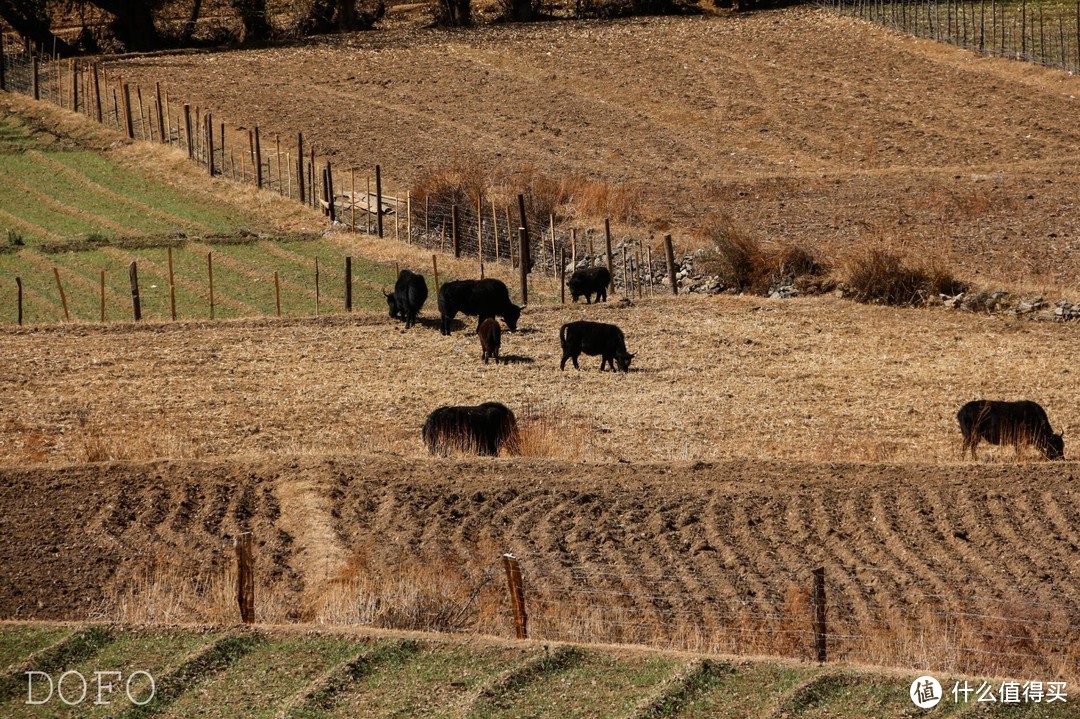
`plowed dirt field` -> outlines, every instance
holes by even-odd
[[[529,167],[558,180],[576,176],[642,190],[641,223],[655,230],[671,227],[680,243],[709,213],[724,212],[761,241],[796,241],[842,256],[855,244],[887,245],[941,258],[970,280],[1021,286],[1053,285],[1075,289],[1080,275],[1080,173],[1076,172],[1080,129],[1075,121],[1080,80],[1063,72],[975,54],[820,10],[801,8],[733,16],[491,26],[462,32],[397,28],[335,38],[301,47],[135,58],[109,63],[127,80],[151,87],[160,80],[168,90],[236,126],[261,125],[264,137],[303,135],[339,167],[381,165],[389,186],[405,188],[425,170],[444,168],[457,157],[500,176]]]

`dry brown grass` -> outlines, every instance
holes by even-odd
[[[719,277],[724,286],[736,291],[767,295],[781,285],[824,275],[828,268],[818,254],[803,246],[786,244],[776,247],[765,247],[727,215],[721,214],[712,217],[701,233],[702,239],[710,245],[707,253],[695,262],[695,269],[705,274]]]
[[[78,409],[93,406],[102,436],[119,437],[131,426],[159,436],[171,429],[194,456],[356,452],[425,457],[419,431],[428,413],[440,405],[499,401],[524,418],[529,404],[558,417],[557,434],[583,444],[567,453],[594,460],[686,460],[749,457],[839,461],[956,461],[961,440],[954,413],[965,402],[974,398],[1035,399],[1047,409],[1053,427],[1065,430],[1067,458],[1074,455],[1069,438],[1080,424],[1070,375],[1058,358],[1080,354],[1080,345],[1069,326],[932,310],[904,311],[831,299],[769,300],[720,296],[640,300],[631,308],[575,306],[527,309],[518,332],[503,335],[503,352],[521,361],[483,366],[471,326],[446,338],[425,324],[404,332],[383,315],[346,321],[262,322],[147,326],[140,329],[78,327],[3,332],[8,372],[0,382],[8,401],[0,431],[0,453],[6,463],[87,461],[87,451],[77,418]],[[629,375],[600,373],[598,358],[584,357],[581,371],[559,371],[558,329],[564,322],[585,317],[616,323],[625,330],[629,352],[639,352]],[[980,448],[980,461],[1013,461],[1011,448]],[[161,357],[172,357],[167,392],[162,392]],[[421,317],[431,323],[434,312],[426,307]]]
[[[844,278],[856,301],[897,306],[916,306],[925,304],[930,298],[942,294],[954,295],[967,290],[968,285],[954,276],[951,270],[938,260],[927,265],[916,263],[892,251],[880,249],[869,249],[848,259],[844,269]]]

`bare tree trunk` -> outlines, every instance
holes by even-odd
[[[57,52],[65,56],[73,55],[76,49],[52,33],[51,28],[51,20],[48,14],[45,0],[0,0],[0,17],[22,36],[30,41],[35,48],[45,47],[50,53],[55,46]]]
[[[189,18],[185,24],[181,36],[181,44],[186,46],[190,42],[191,38],[194,33],[201,10],[202,0],[194,0],[193,6]]]
[[[269,19],[269,13],[265,0],[232,0],[232,6],[240,15],[244,28],[244,34],[243,41],[249,43],[258,43],[271,41],[273,34],[273,28]]]

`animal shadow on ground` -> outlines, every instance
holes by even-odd
[[[516,330],[512,332],[515,334],[526,335],[538,333],[542,332],[542,330],[538,328],[534,327],[520,327]],[[511,330],[505,330],[509,332]]]
[[[418,325],[438,331],[441,329],[441,317],[417,317],[417,325]],[[465,323],[459,319],[455,319],[450,321],[450,328],[452,332],[459,331],[466,329]],[[473,334],[475,334],[475,325],[469,325],[468,327],[473,330]],[[404,332],[404,323],[401,323],[400,329]]]
[[[512,355],[502,354],[499,359],[502,363],[511,364],[534,364],[536,360],[532,357],[520,355]]]

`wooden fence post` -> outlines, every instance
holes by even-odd
[[[345,296],[345,308],[346,312],[352,312],[352,275],[351,256],[346,256],[345,261],[345,286],[344,290]]]
[[[124,119],[126,134],[129,139],[134,139],[134,129],[132,116],[130,92],[130,87],[128,83],[123,83],[122,87],[123,103]]]
[[[451,234],[453,251],[455,258],[460,258],[460,248],[459,225],[458,219],[459,217],[458,207],[456,204],[451,207]]]
[[[252,547],[252,532],[242,532],[233,540],[237,559],[237,599],[240,612],[241,621],[246,624],[251,624],[255,622],[254,599],[254,581]]]
[[[170,314],[173,321],[177,319],[176,311],[175,290],[175,286],[173,266],[173,259],[172,246],[167,248],[169,292],[170,300]]]
[[[69,59],[69,68],[71,72],[71,85],[69,98],[70,102],[70,109],[74,112],[78,112],[79,93],[78,92],[79,70],[78,65],[74,59]],[[0,58],[2,58],[2,50],[0,50]],[[0,70],[0,77],[4,72]]]
[[[549,214],[550,228],[551,250],[552,263],[554,263],[556,255],[556,234],[554,213]],[[556,276],[560,276],[556,271]]]
[[[275,293],[276,311],[277,317],[281,318],[281,309],[280,292],[279,275],[279,271],[274,271],[274,281]]]
[[[5,68],[5,59],[6,57],[3,37],[3,33],[0,31],[0,91],[7,91]],[[21,287],[21,280],[18,281]]]
[[[208,172],[211,177],[215,174],[214,153],[214,138],[212,113],[207,112],[205,120],[205,126],[207,153],[207,166]]]
[[[105,270],[100,270],[100,321],[104,323],[106,321],[105,298]]]
[[[156,116],[159,138],[159,142],[164,144],[167,143],[166,132],[164,120],[160,82],[156,82]]]
[[[610,278],[609,292],[614,295],[614,279],[615,275],[613,267],[612,238],[609,219],[605,219],[606,260]]]
[[[101,97],[100,82],[100,71],[98,62],[92,63],[92,77],[95,99],[95,103],[94,107],[96,120],[99,124],[103,123],[103,105]]]
[[[184,116],[184,125],[186,145],[187,152],[189,159],[194,159],[194,146],[191,134],[191,109],[190,104],[185,103],[183,106]]]
[[[674,252],[673,247],[672,240],[670,235],[665,235],[664,240],[666,257],[668,268],[668,273],[669,283],[673,294],[678,295],[678,287],[675,266]]]
[[[214,290],[212,258],[212,251],[207,253],[208,276],[209,280],[209,299],[210,319],[214,319],[215,313]]]
[[[54,266],[54,276],[62,303],[65,322],[69,322],[70,320],[69,311],[65,293],[59,274],[58,268]]]
[[[356,233],[355,208],[356,203],[355,192],[355,168],[350,168],[350,226],[351,232]]]
[[[32,73],[32,96],[34,100],[40,100],[39,63],[38,56],[32,53],[31,55]]]
[[[132,261],[129,266],[129,278],[131,287],[132,305],[133,317],[135,321],[141,320],[141,306],[138,286],[137,265],[135,261]]]
[[[15,279],[17,287],[17,317],[18,325],[22,327],[23,321],[23,284],[21,278],[17,276]]]
[[[529,231],[526,214],[524,195],[519,193],[518,198],[519,210],[521,219],[520,230],[524,237],[523,245],[528,251],[529,245]],[[521,253],[519,256],[519,263],[524,264],[526,268],[525,272],[531,272],[532,266],[532,262],[531,253]]]
[[[304,153],[303,146],[303,136],[301,131],[298,135],[297,169],[298,191],[299,200],[301,204],[305,203]]]
[[[437,298],[439,291],[439,280],[437,262],[437,256],[434,254],[432,254],[432,258],[434,278],[435,293]]]
[[[254,129],[254,158],[257,189],[262,189],[263,185],[263,175],[261,151],[260,129],[257,124]]]
[[[511,604],[513,609],[516,638],[521,639],[527,639],[527,617],[525,605],[523,582],[519,562],[515,556],[508,553],[503,555],[503,563],[507,578]]]
[[[528,237],[526,229],[520,226],[518,230],[519,240],[519,268],[521,295],[521,302],[522,306],[528,305],[528,288],[527,284],[528,266]]]
[[[571,265],[576,272],[577,267],[576,252],[576,246],[577,242],[576,235],[576,228],[571,228],[570,232],[571,252]]]
[[[382,194],[381,167],[377,164],[375,167],[376,191],[376,205],[377,233],[379,238],[383,238],[384,234],[382,206]]]
[[[827,662],[827,637],[826,614],[826,602],[824,568],[820,567],[813,570],[813,589],[812,602],[814,613],[813,623],[814,639],[816,658],[819,663]]]
[[[411,190],[406,190],[406,231],[407,235],[406,242],[411,245],[413,236],[412,231],[412,213]]]
[[[315,259],[315,285],[316,303],[315,307],[316,313],[316,317],[319,317],[320,311],[320,297],[319,274],[319,264],[317,256]]]
[[[565,304],[565,291],[566,287],[565,282],[565,268],[566,264],[565,255],[565,247],[559,247],[559,260],[558,275],[560,286],[560,292],[561,304]]]

